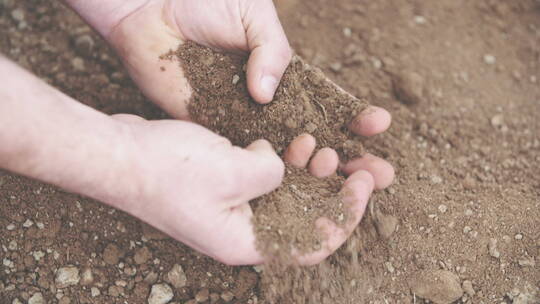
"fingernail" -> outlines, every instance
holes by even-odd
[[[262,77],[261,82],[261,87],[265,95],[270,99],[272,99],[274,95],[278,85],[279,84],[277,79],[273,76],[266,75]]]

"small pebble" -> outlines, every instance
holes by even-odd
[[[465,226],[463,229],[463,233],[467,234],[468,233],[473,230],[472,229],[470,226]]]
[[[143,247],[139,249],[136,252],[134,256],[134,260],[137,265],[140,265],[145,263],[152,258],[152,254],[148,248],[149,247]]]
[[[32,254],[33,256],[36,261],[40,261],[45,255],[45,253],[41,251],[34,251]]]
[[[351,37],[352,35],[352,30],[350,28],[346,27],[343,29],[343,33],[345,37]]]
[[[415,16],[414,19],[415,23],[420,24],[425,24],[427,21],[425,17],[421,16]]]
[[[55,281],[56,287],[60,289],[75,285],[76,285],[80,282],[79,272],[78,268],[77,268],[73,266],[66,266],[68,267],[63,267],[58,269],[55,276]]]
[[[168,284],[156,284],[151,287],[151,291],[149,296],[148,299],[148,304],[165,304],[170,302],[174,296],[174,294],[171,288]]]
[[[103,252],[103,259],[106,263],[110,265],[117,265],[122,254],[121,253],[120,249],[115,244],[111,243],[105,247],[105,248]]]
[[[490,121],[493,127],[501,127],[504,123],[504,116],[502,114],[498,114],[494,116],[493,116]]]
[[[493,238],[492,237],[489,241],[488,246],[489,254],[493,257],[498,259],[499,257],[500,259],[500,253],[497,248],[497,240]]]
[[[15,240],[11,240],[13,241],[10,241],[8,245],[8,249],[12,251],[16,250],[18,247],[18,245],[16,241]]]
[[[93,39],[90,35],[86,34],[80,36],[75,39],[75,47],[78,52],[82,55],[88,56],[92,53],[95,43]]]
[[[401,102],[408,105],[417,104],[423,101],[424,97],[425,80],[422,76],[414,72],[402,71],[392,76],[393,86],[394,93],[397,99]]]
[[[514,238],[516,239],[514,240],[522,240],[523,239],[523,235],[521,234],[516,234]]]
[[[399,220],[395,216],[391,215],[386,215],[379,211],[378,210],[375,214],[375,223],[376,229],[379,235],[380,236],[384,239],[389,239],[393,234],[396,231]]]
[[[338,62],[334,63],[330,65],[331,70],[337,73],[341,71],[342,67],[342,64]]]
[[[43,296],[40,292],[36,292],[38,293],[34,293],[28,300],[28,304],[46,304],[46,302]]]
[[[466,217],[467,216],[469,216],[473,215],[473,211],[471,209],[467,209],[465,212]]]
[[[486,54],[485,56],[484,54],[484,61],[486,64],[490,64],[491,65],[496,63],[496,58],[495,56],[490,54]]]
[[[8,231],[12,231],[17,227],[13,224],[8,224],[6,227],[6,228]]]
[[[81,71],[79,72],[85,71],[85,63],[83,59],[79,57],[76,57],[72,59],[71,63],[73,67],[76,71]]]
[[[518,262],[518,264],[522,267],[535,267],[536,265],[536,263],[534,257],[525,257],[527,258],[520,259]]]
[[[449,208],[445,205],[441,204],[438,208],[439,212],[444,213],[446,213],[448,209]]]
[[[186,286],[187,282],[187,278],[185,273],[183,269],[179,264],[175,264],[172,268],[167,274],[164,280],[171,284],[174,288],[178,289]]]
[[[29,219],[28,219],[23,223],[23,227],[28,228],[32,226],[33,226],[34,222]]]
[[[91,297],[95,298],[96,297],[100,295],[101,294],[100,290],[96,287],[92,287],[91,290]]]
[[[459,279],[459,277],[453,273],[445,270],[438,270],[436,271],[426,271],[417,275],[411,280],[409,282],[411,290],[416,296],[429,300],[435,303],[448,304],[455,302],[462,297],[463,293]]]
[[[235,74],[232,79],[233,86],[234,85],[235,85],[239,82],[240,78],[240,76]]]
[[[197,303],[201,303],[207,301],[209,298],[209,294],[210,294],[208,289],[202,289],[195,295],[195,299]]]
[[[385,266],[389,273],[394,273],[395,269],[395,268],[391,262],[385,262]]]
[[[16,21],[21,22],[25,20],[25,15],[23,10],[19,8],[12,10],[11,15],[12,18]]]

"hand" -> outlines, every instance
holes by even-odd
[[[132,174],[121,178],[127,179],[126,188],[116,189],[121,200],[112,204],[145,221],[195,249],[224,263],[232,265],[259,264],[265,260],[256,249],[254,230],[251,223],[252,211],[248,201],[274,190],[281,184],[285,166],[267,141],[261,140],[255,142],[245,149],[232,146],[228,140],[190,122],[174,121],[147,121],[134,115],[114,115],[126,130],[129,140],[127,158],[132,165]],[[374,179],[368,171],[360,170],[350,175],[344,185],[345,200],[350,203],[355,220],[347,228],[339,228],[328,219],[320,219],[317,224],[328,237],[321,250],[298,258],[301,264],[314,264],[320,262],[342,245],[360,220],[374,186]],[[309,135],[302,135],[292,142],[285,155],[285,160],[297,167],[306,167],[315,148],[315,139]],[[338,166],[338,156],[334,150],[326,148],[316,153],[308,167],[312,174],[321,178],[334,174]]]

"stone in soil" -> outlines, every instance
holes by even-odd
[[[44,298],[41,292],[36,292],[38,293],[34,293],[28,300],[28,304],[45,304],[47,303]]]
[[[152,254],[148,248],[148,247],[145,246],[137,250],[134,256],[134,260],[137,265],[140,265],[145,263],[152,258]]]
[[[380,237],[384,239],[389,239],[393,234],[396,231],[399,220],[395,216],[391,215],[386,215],[381,212],[377,210],[374,217],[375,225],[376,229]]]
[[[463,296],[463,291],[460,284],[459,277],[453,273],[445,270],[437,270],[435,271],[426,271],[419,274],[412,278],[409,283],[412,293],[418,297],[431,301],[436,304],[449,304],[454,302]]]
[[[393,83],[394,93],[398,100],[405,104],[412,105],[417,104],[422,102],[424,98],[424,90],[425,82],[422,76],[414,72],[406,71],[401,71],[403,72],[393,74]]]
[[[148,304],[165,304],[170,302],[174,296],[174,294],[171,287],[167,284],[156,284],[152,286],[150,294],[148,298]]]
[[[76,285],[80,282],[79,272],[78,268],[77,268],[73,266],[66,266],[68,267],[63,267],[58,269],[55,276],[55,281],[56,287],[60,289],[75,285]]]
[[[110,265],[114,265],[118,264],[121,257],[122,257],[122,253],[118,246],[112,243],[109,243],[105,248],[103,252],[103,259],[106,263]]]
[[[187,278],[185,273],[181,265],[177,264],[175,264],[167,274],[165,278],[165,281],[169,283],[175,288],[177,289],[185,287],[187,283]]]
[[[201,290],[195,295],[195,299],[197,303],[201,303],[206,302],[209,298],[209,294],[210,294],[208,289],[206,288]]]
[[[82,271],[80,283],[81,285],[86,286],[91,285],[94,281],[94,279],[93,274],[91,269],[87,267]]]

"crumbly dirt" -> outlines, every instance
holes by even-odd
[[[174,288],[174,303],[188,303],[207,288],[214,303],[265,303],[280,296],[281,303],[309,303],[307,293],[316,299],[335,297],[333,303],[426,303],[411,290],[413,280],[423,274],[431,276],[445,269],[461,286],[464,294],[456,303],[538,303],[540,236],[540,133],[540,7],[536,0],[505,1],[501,0],[379,1],[355,0],[323,1],[277,0],[280,14],[293,48],[309,63],[320,68],[348,92],[390,110],[395,121],[386,134],[362,141],[367,151],[387,159],[396,167],[397,179],[389,189],[375,193],[371,201],[373,207],[348,242],[321,266],[285,273],[282,280],[269,281],[260,268],[223,266],[148,228],[132,217],[85,198],[5,172],[0,172],[0,303],[13,303],[15,298],[24,303],[39,292],[50,303],[121,303],[145,303],[154,284],[162,284],[175,264],[181,265],[188,281],[184,287]],[[0,0],[0,51],[48,82],[82,102],[107,113],[131,112],[154,120],[165,115],[146,101],[129,79],[114,54],[79,18],[55,1],[37,0],[25,1]],[[55,270],[71,265],[79,268],[80,283],[59,290],[55,284]],[[139,266],[134,261],[135,252],[147,246],[153,257]],[[83,36],[91,37],[93,44],[75,43]],[[92,271],[92,280],[81,278],[86,268]],[[117,245],[118,251],[103,252],[109,244]],[[104,260],[111,261],[119,260],[113,267]]]
[[[268,139],[279,152],[283,152],[294,138],[305,133],[311,133],[322,146],[336,147],[347,160],[362,154],[362,147],[356,136],[348,130],[348,125],[367,105],[333,84],[319,69],[312,67],[295,55],[276,92],[274,101],[268,105],[257,104],[249,95],[244,69],[248,56],[229,55],[188,41],[175,51],[163,56],[162,59],[177,60],[185,71],[194,93],[189,104],[190,119],[228,138],[235,145],[246,146],[256,139]],[[253,201],[255,230],[259,248],[263,254],[270,256],[280,252],[290,253],[294,250],[301,254],[321,250],[323,239],[316,226],[317,219],[325,217],[343,226],[349,217],[346,206],[342,203],[340,191],[344,178],[338,176],[322,179],[311,176],[307,170],[287,167],[283,184],[275,191]]]
[[[166,57],[179,60],[194,91],[189,107],[190,117],[196,122],[205,126],[231,140],[234,145],[246,146],[258,139],[264,138],[270,141],[278,152],[282,152],[295,137],[305,133],[312,134],[317,140],[319,147],[333,147],[347,159],[362,155],[362,146],[358,139],[348,128],[356,115],[366,108],[367,103],[354,97],[340,88],[328,79],[320,69],[311,66],[298,56],[294,56],[280,83],[272,103],[268,105],[257,104],[248,93],[245,69],[248,57],[231,55],[213,51],[212,49],[189,42],[180,46],[177,51],[169,53]]]

